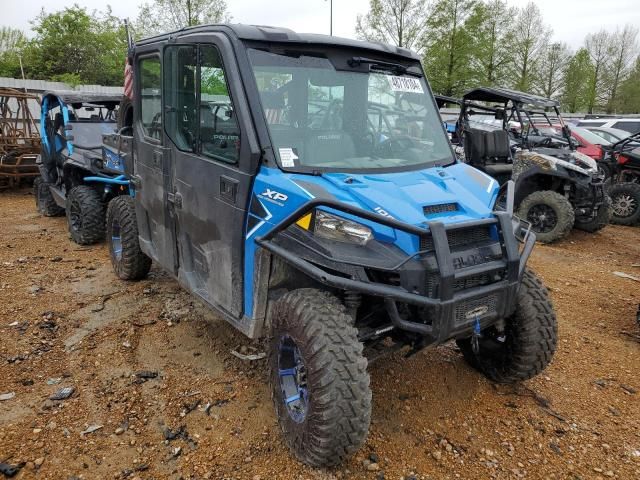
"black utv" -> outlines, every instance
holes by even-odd
[[[624,225],[635,225],[640,223],[640,131],[611,145],[603,146],[603,157],[601,161],[610,174],[610,179],[607,179],[608,193],[612,202],[612,223]]]
[[[129,193],[128,187],[129,183],[125,177],[123,164],[103,147],[103,135],[115,134],[117,109],[122,99],[121,94],[87,93],[71,91],[51,91],[43,94],[41,105],[41,153],[37,161],[41,176],[33,183],[37,210],[45,216],[57,216],[66,214],[71,238],[82,246],[104,240],[106,203],[114,196]]]
[[[597,164],[593,159],[577,151],[569,126],[565,124],[559,110],[559,103],[554,100],[509,89],[481,87],[469,91],[462,97],[460,114],[457,126],[457,136],[463,145],[466,161],[504,184],[509,178],[515,182],[515,205],[518,216],[530,223],[540,242],[549,243],[565,237],[573,227],[590,232],[600,231],[610,220],[610,200],[605,193],[603,177],[598,173]]]

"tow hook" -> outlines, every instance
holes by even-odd
[[[480,349],[479,339],[482,338],[481,330],[481,326],[478,317],[476,317],[471,339],[471,345],[473,353],[477,355]]]

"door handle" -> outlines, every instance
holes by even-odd
[[[179,193],[175,192],[177,193],[168,193],[167,196],[167,201],[172,204],[173,204],[176,209],[181,209],[182,207],[182,197]]]

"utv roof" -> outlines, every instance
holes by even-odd
[[[419,56],[410,50],[378,42],[368,42],[318,34],[297,33],[289,29],[277,27],[238,24],[211,24],[184,28],[180,30],[147,38],[136,42],[137,45],[143,45],[160,41],[178,38],[196,33],[223,32],[242,40],[272,43],[283,43],[345,47],[371,50],[415,60],[420,60]]]
[[[436,94],[433,96],[435,97],[438,108],[442,108],[443,107],[447,104],[453,104],[460,105],[461,101],[460,99],[452,97]]]
[[[498,102],[503,103],[510,100],[524,104],[532,105],[539,108],[550,107],[557,107],[561,104],[558,101],[551,99],[519,91],[503,88],[480,87],[468,91],[463,95],[463,100],[491,102]]]
[[[54,96],[62,100],[66,104],[87,104],[98,105],[113,104],[115,105],[120,103],[123,97],[123,94],[107,93],[96,93],[72,91],[45,91],[42,96],[42,99],[49,95]]]

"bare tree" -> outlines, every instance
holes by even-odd
[[[0,54],[13,51],[26,41],[26,37],[22,31],[11,27],[3,26],[0,29]]]
[[[552,33],[551,29],[545,25],[543,18],[539,9],[534,2],[529,2],[519,13],[516,21],[513,26],[514,44],[513,50],[514,58],[515,87],[520,90],[526,91],[530,90],[532,85],[537,63]]]
[[[617,29],[611,40],[611,64],[606,76],[608,77],[609,91],[606,106],[607,113],[612,113],[617,106],[618,94],[621,83],[625,80],[631,70],[637,49],[638,28],[627,24],[623,29]]]
[[[359,38],[371,41],[378,41],[391,44],[420,52],[423,48],[422,41],[427,28],[427,23],[430,11],[428,0],[370,0],[369,11],[366,15],[357,16],[356,33]]]
[[[593,67],[592,76],[589,83],[588,100],[588,113],[593,113],[594,108],[600,103],[604,103],[603,101],[606,96],[604,91],[606,86],[605,73],[610,65],[610,59],[612,48],[612,35],[605,30],[601,30],[594,34],[588,34],[585,39],[585,47],[589,54]]]
[[[537,92],[549,98],[557,97],[561,92],[565,79],[566,68],[571,57],[571,52],[567,44],[563,42],[556,42],[547,46],[543,53],[540,56],[535,77],[534,85]]]
[[[153,0],[149,3],[145,3],[140,6],[135,28],[139,35],[145,36],[177,30],[182,28],[201,24],[226,22],[230,20],[225,0]]]

